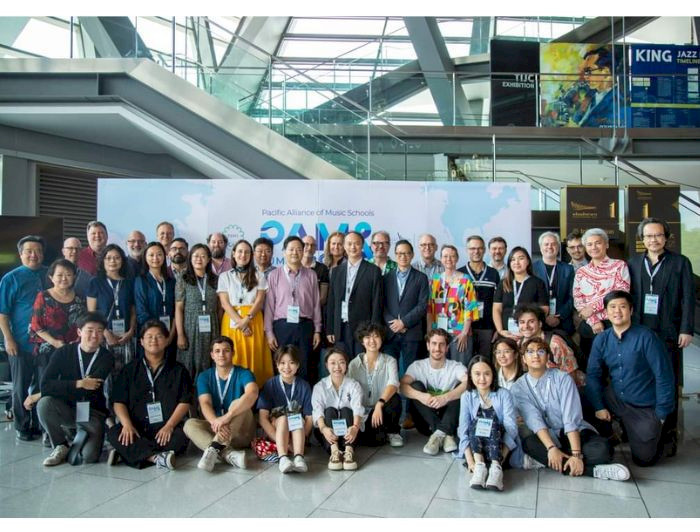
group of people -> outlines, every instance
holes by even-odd
[[[608,258],[608,234],[597,228],[565,238],[571,263],[561,262],[559,235],[548,231],[538,238],[542,259],[534,263],[524,246],[509,250],[503,237],[488,240],[489,265],[484,260],[488,245],[479,234],[466,238],[467,263],[459,269],[459,249],[448,243],[439,248],[433,235],[421,235],[417,261],[411,241],[401,239],[393,245],[386,230],[371,234],[372,259],[363,256],[364,237],[356,232],[330,234],[323,246],[323,261],[316,261],[317,243],[313,236],[290,236],[283,242],[284,266],[272,267],[273,242],[264,237],[234,242],[227,258],[228,238],[219,232],[190,247],[169,222],[159,223],[152,243],[139,230],[129,233],[125,249],[108,241],[107,229],[99,220],[88,224],[86,249],[76,237],[63,242],[63,257],[44,267],[42,237],[26,236],[17,243],[22,264],[0,280],[0,323],[13,376],[12,415],[20,441],[42,435],[52,450],[44,465],[98,461],[106,436],[110,465],[120,460],[137,468],[151,463],[171,469],[190,441],[203,451],[198,467],[211,471],[218,461],[245,468],[246,450],[258,434],[276,444],[281,472],[306,472],[305,448],[312,433],[329,455],[329,470],[354,470],[356,445],[404,445],[402,430],[413,428],[428,437],[424,453],[458,452],[469,469],[473,488],[503,489],[503,467],[547,467],[570,474],[622,480],[630,477],[625,465],[611,464],[614,444],[627,437],[634,462],[646,466],[676,452],[678,387],[682,382],[682,350],[693,339],[694,305],[692,270],[688,259],[665,248],[671,230],[663,220],[648,218],[638,227],[646,252],[625,262]],[[624,433],[614,430],[612,420],[619,420]]]

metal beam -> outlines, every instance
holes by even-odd
[[[660,17],[596,17],[571,31],[553,40],[552,42],[573,43],[582,43],[603,44],[613,42],[625,35],[633,32]]]
[[[210,74],[216,70],[217,66],[215,51],[209,22],[207,17],[188,17],[192,28],[193,38],[197,56],[197,61],[200,65],[199,74],[202,87],[206,90],[210,88]]]
[[[464,94],[460,85],[454,83],[455,68],[442,38],[436,19],[432,17],[404,17],[405,24],[412,41],[421,69],[426,77],[426,82],[439,114],[444,125],[464,125],[472,123],[470,119],[472,113],[469,103]]]
[[[95,47],[97,58],[140,58],[153,59],[152,55],[138,34],[136,29],[128,17],[79,17],[80,23],[89,36]]]
[[[489,51],[489,43],[492,32],[492,23],[493,17],[474,17],[472,28],[472,34],[470,42],[470,55],[486,53]]]

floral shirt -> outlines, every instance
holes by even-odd
[[[573,290],[574,306],[579,311],[590,304],[595,312],[585,321],[592,327],[597,323],[607,319],[607,314],[605,310],[603,300],[608,293],[614,290],[630,291],[630,274],[626,263],[621,260],[606,258],[597,265],[592,262],[578,269],[575,274]]]
[[[37,294],[33,308],[30,329],[30,340],[34,345],[34,356],[54,351],[53,346],[40,337],[37,332],[44,331],[67,344],[78,341],[77,324],[79,319],[86,311],[85,301],[77,295],[71,303],[62,303],[53,298],[47,289]]]

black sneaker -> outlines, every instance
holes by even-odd
[[[24,431],[16,430],[16,438],[21,441],[32,441],[35,439],[33,435],[30,431]]]

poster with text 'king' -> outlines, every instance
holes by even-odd
[[[229,249],[239,239],[253,240],[264,235],[274,242],[274,265],[282,262],[282,243],[287,236],[315,236],[320,253],[329,234],[337,232],[359,231],[365,238],[364,256],[371,257],[370,236],[375,230],[389,231],[393,243],[402,238],[408,239],[416,247],[421,234],[428,232],[436,237],[439,245],[450,243],[459,247],[461,262],[465,259],[465,237],[477,233],[487,240],[495,236],[503,236],[511,246],[521,245],[529,249],[531,224],[530,185],[521,183],[405,182],[367,181],[213,180],[112,179],[105,178],[98,181],[98,218],[108,226],[109,241],[124,246],[128,233],[137,229],[143,232],[148,240],[155,240],[156,225],[166,220],[174,224],[176,236],[184,237],[190,245],[204,241],[211,232],[223,232],[229,238]]]

